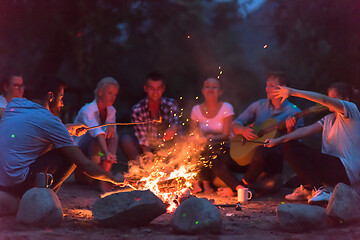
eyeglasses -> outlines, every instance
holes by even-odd
[[[14,88],[19,90],[19,89],[23,88],[21,89],[25,89],[25,86],[22,84],[13,84],[13,86]]]

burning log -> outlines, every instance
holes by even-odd
[[[182,177],[178,177],[170,179],[160,181],[157,183],[159,190],[161,190],[165,191],[169,189],[173,189],[183,185],[186,183],[186,179]],[[132,180],[128,180],[129,183],[139,189],[143,189],[145,186],[146,182],[144,181],[137,181],[133,179]]]
[[[172,212],[179,204],[179,198],[191,185],[191,183],[199,171],[200,166],[199,163],[199,156],[202,144],[196,141],[188,141],[184,137],[183,141],[175,143],[173,147],[168,149],[162,144],[159,145],[160,150],[154,153],[147,153],[142,155],[138,160],[129,162],[129,173],[125,175],[125,177],[129,183],[139,190],[150,190],[164,202],[170,205],[167,211]]]
[[[158,184],[159,189],[178,188],[177,187],[185,184],[186,183],[186,179],[182,177],[175,177],[177,178],[167,179],[169,180],[160,181]]]

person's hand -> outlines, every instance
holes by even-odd
[[[274,97],[277,98],[281,98],[281,103],[283,103],[291,94],[291,88],[286,87],[284,86],[280,86],[279,84],[278,89],[274,90]]]
[[[275,146],[281,143],[281,140],[278,138],[274,138],[276,139],[266,139],[265,142],[264,147],[266,147],[270,148]]]
[[[287,131],[288,133],[293,131],[295,128],[296,122],[297,124],[297,119],[295,117],[291,117],[287,119],[286,118],[286,122],[285,120]]]
[[[113,126],[107,126],[106,132],[105,134],[105,138],[112,138],[114,136],[115,132],[115,127]]]
[[[111,163],[115,163],[117,162],[117,158],[116,155],[113,154],[107,151],[108,152],[105,152],[103,156],[102,155],[101,160],[106,161]]]
[[[79,137],[80,136],[84,135],[87,131],[88,127],[87,126],[83,124],[78,124],[74,123],[72,124],[66,124],[66,127],[70,134],[70,135]]]
[[[258,138],[258,135],[254,133],[254,130],[252,128],[248,127],[244,127],[242,135],[248,140],[252,140]]]
[[[239,126],[235,128],[233,128],[233,130],[234,134],[238,135],[240,134],[248,140],[252,140],[258,138],[258,137],[254,132],[254,130],[250,127],[246,127],[248,126],[244,127]]]
[[[163,137],[163,141],[168,141],[173,139],[175,135],[176,131],[176,129],[172,127],[170,128],[168,128],[165,132]]]

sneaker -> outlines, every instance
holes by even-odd
[[[312,196],[312,191],[305,188],[304,187],[303,185],[299,185],[301,186],[295,189],[294,189],[293,193],[289,194],[285,196],[285,199],[289,201],[304,201],[310,199]]]
[[[315,191],[312,198],[308,200],[308,203],[311,205],[315,205],[325,207],[328,203],[332,194],[332,192],[323,187],[320,187],[319,189]]]

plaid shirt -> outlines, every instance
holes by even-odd
[[[162,123],[150,123],[146,124],[134,125],[135,133],[140,145],[143,145],[152,148],[156,148],[162,143],[162,139],[165,131],[172,125],[177,125],[180,129],[181,122],[179,118],[180,113],[178,105],[174,99],[167,98],[163,97],[161,101],[159,116],[162,117]],[[132,111],[131,120],[134,123],[139,122],[150,121],[154,120],[151,116],[148,104],[148,98],[145,98],[138,103],[132,107]]]

